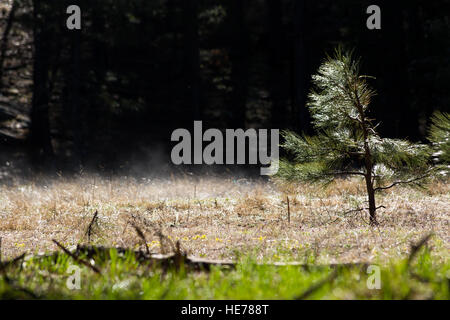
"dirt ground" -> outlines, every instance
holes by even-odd
[[[2,258],[13,257],[23,252],[38,253],[57,249],[51,240],[56,239],[69,247],[88,242],[87,231],[96,210],[99,218],[92,225],[90,239],[92,244],[138,248],[144,249],[143,242],[132,225],[138,226],[144,233],[150,250],[154,252],[169,251],[172,242],[179,240],[183,249],[197,257],[234,259],[240,253],[251,253],[257,257],[273,260],[306,260],[318,263],[334,263],[364,261],[378,261],[407,255],[411,244],[429,232],[436,233],[430,243],[433,254],[447,261],[449,256],[449,210],[450,196],[448,183],[440,182],[434,183],[425,191],[398,188],[390,190],[378,197],[377,204],[387,207],[379,211],[379,226],[370,228],[366,212],[347,212],[364,205],[363,183],[356,180],[340,180],[326,189],[302,185],[282,185],[272,182],[238,179],[189,177],[153,180],[149,179],[82,177],[78,179],[39,180],[0,187],[0,236],[2,240]],[[289,198],[290,223],[288,216],[287,198]],[[159,231],[168,238],[160,238]]]

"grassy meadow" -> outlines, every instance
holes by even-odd
[[[393,189],[378,196],[377,203],[386,207],[379,211],[379,226],[370,227],[365,212],[352,210],[364,205],[365,195],[361,180],[339,180],[327,188],[260,180],[186,177],[162,180],[121,178],[82,177],[78,179],[39,180],[0,187],[0,229],[3,278],[0,277],[0,298],[77,299],[386,299],[448,299],[450,270],[449,255],[449,189],[447,181],[435,181],[428,188],[419,190],[402,188]],[[144,253],[147,257],[164,255],[176,251],[177,242],[182,253],[191,257],[231,261],[235,266],[211,266],[210,270],[192,269],[187,265],[165,265],[149,259],[140,259],[135,253]],[[369,289],[367,283],[370,276],[368,265],[380,266],[381,289]],[[73,271],[70,266],[80,267],[80,290],[71,290],[66,284]],[[75,249],[87,245],[108,248],[101,252],[88,255]],[[413,245],[432,232],[431,238],[412,257]],[[54,238],[72,254],[66,254],[53,243]],[[94,272],[86,263],[96,267],[99,272]],[[21,259],[8,263],[24,253]]]

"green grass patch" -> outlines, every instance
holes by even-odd
[[[293,299],[302,296],[306,299],[450,299],[449,286],[450,264],[435,262],[425,247],[419,253],[414,261],[410,264],[405,260],[399,260],[380,267],[380,289],[370,289],[367,283],[374,284],[376,272],[368,272],[367,267],[345,266],[332,267],[328,266],[284,266],[262,265],[250,257],[241,258],[235,268],[213,267],[209,270],[192,271],[182,266],[178,270],[146,261],[139,261],[133,251],[121,252],[113,249],[94,256],[88,256],[81,254],[79,258],[89,261],[101,270],[100,274],[81,264],[68,255],[61,253],[45,256],[31,256],[5,268],[0,275],[0,299],[171,299]],[[70,282],[79,271],[79,289],[74,288],[77,282]]]

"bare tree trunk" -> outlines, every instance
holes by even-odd
[[[81,95],[81,30],[70,30],[71,43],[70,66],[70,71],[68,75],[68,100],[70,125],[72,130],[74,149],[74,162],[77,167],[82,167],[84,159],[83,150],[83,128],[84,124],[82,120],[83,111]]]
[[[10,13],[8,18],[7,23],[2,36],[2,41],[0,49],[0,92],[3,86],[4,64],[6,56],[6,52],[8,47],[8,43],[9,37],[14,21],[15,17],[15,13],[17,9],[17,1],[13,1]]]
[[[85,111],[90,116],[86,116],[86,125],[89,135],[108,134],[110,126],[109,123],[109,117],[105,116],[105,104],[99,96],[100,95],[96,94],[94,99],[90,98],[89,105],[89,111]],[[94,85],[92,91],[97,93],[103,90],[102,86],[104,82],[108,68],[108,55],[106,49],[106,40],[102,38],[98,38],[93,41],[92,45],[93,55],[92,53],[90,63],[95,66],[94,70],[95,78]],[[106,22],[105,11],[102,2],[97,2],[92,4],[93,8],[92,9],[92,32],[100,35],[105,34],[106,30],[105,26]]]
[[[292,99],[294,120],[294,127],[300,130],[306,131],[308,126],[308,113],[305,105],[306,101],[306,51],[304,39],[304,35],[306,26],[305,19],[305,0],[296,0],[294,6],[294,41],[293,64],[293,80],[292,89],[293,95]]]
[[[54,153],[51,141],[49,115],[49,102],[50,98],[48,73],[49,69],[50,59],[46,45],[49,41],[49,32],[44,21],[40,17],[42,14],[42,0],[33,0],[34,26],[34,60],[33,83],[33,95],[31,113],[31,117],[30,140],[32,152],[32,158],[34,163],[40,165],[53,165]]]
[[[240,128],[244,128],[246,121],[246,108],[248,92],[248,82],[249,52],[248,45],[249,39],[245,19],[244,8],[245,0],[230,0],[230,10],[231,28],[233,37],[231,47],[231,57],[232,67],[231,80],[233,88],[231,106],[231,125]]]
[[[419,126],[417,117],[414,112],[408,112],[411,106],[409,86],[408,67],[408,58],[406,55],[406,44],[404,39],[407,36],[404,29],[404,14],[405,8],[412,7],[417,7],[404,0],[398,0],[394,1],[390,1],[383,10],[382,16],[383,26],[381,30],[383,40],[380,44],[384,46],[384,51],[389,53],[390,58],[384,61],[385,73],[391,76],[385,76],[386,87],[386,96],[390,98],[384,113],[390,115],[384,119],[386,124],[390,122],[393,129],[391,135],[397,137],[401,137],[403,131],[411,139],[415,139],[419,138],[418,131]],[[401,124],[407,122],[407,126]]]
[[[282,10],[281,1],[277,0],[267,0],[268,18],[269,43],[270,47],[269,65],[270,65],[269,79],[268,83],[271,97],[272,107],[271,113],[272,121],[272,128],[285,128],[287,110],[286,109],[285,101],[283,101],[283,92],[282,85],[283,75],[283,68],[281,55],[282,49]]]
[[[185,30],[184,34],[185,62],[185,86],[189,103],[188,108],[192,113],[191,120],[199,120],[201,117],[200,90],[200,65],[199,50],[198,27],[198,21],[197,17],[198,11],[198,0],[192,0],[186,1],[182,0],[183,6],[184,24]]]

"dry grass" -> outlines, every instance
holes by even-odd
[[[212,258],[234,258],[237,252],[253,252],[258,256],[277,260],[294,259],[298,260],[315,258],[315,262],[330,263],[382,260],[386,258],[403,257],[407,255],[412,241],[416,241],[426,233],[433,231],[436,235],[430,243],[436,256],[447,261],[449,250],[449,209],[450,197],[448,183],[436,182],[426,191],[403,189],[390,190],[378,198],[378,204],[387,206],[379,212],[380,227],[369,228],[366,212],[342,214],[364,203],[365,198],[362,184],[354,180],[340,180],[325,190],[310,186],[257,181],[210,178],[176,178],[164,180],[137,180],[128,178],[102,179],[98,177],[84,177],[76,180],[63,179],[0,187],[0,235],[3,239],[2,248],[3,257],[10,257],[25,252],[39,252],[57,249],[51,240],[54,238],[66,245],[74,245],[87,242],[86,230],[92,219],[94,212],[98,210],[98,225],[93,225],[92,243],[111,246],[140,247],[144,250],[141,240],[130,222],[138,223],[145,234],[151,252],[161,252],[159,230],[173,241],[180,240],[183,249],[196,256]],[[290,199],[291,223],[287,223],[287,195]]]

